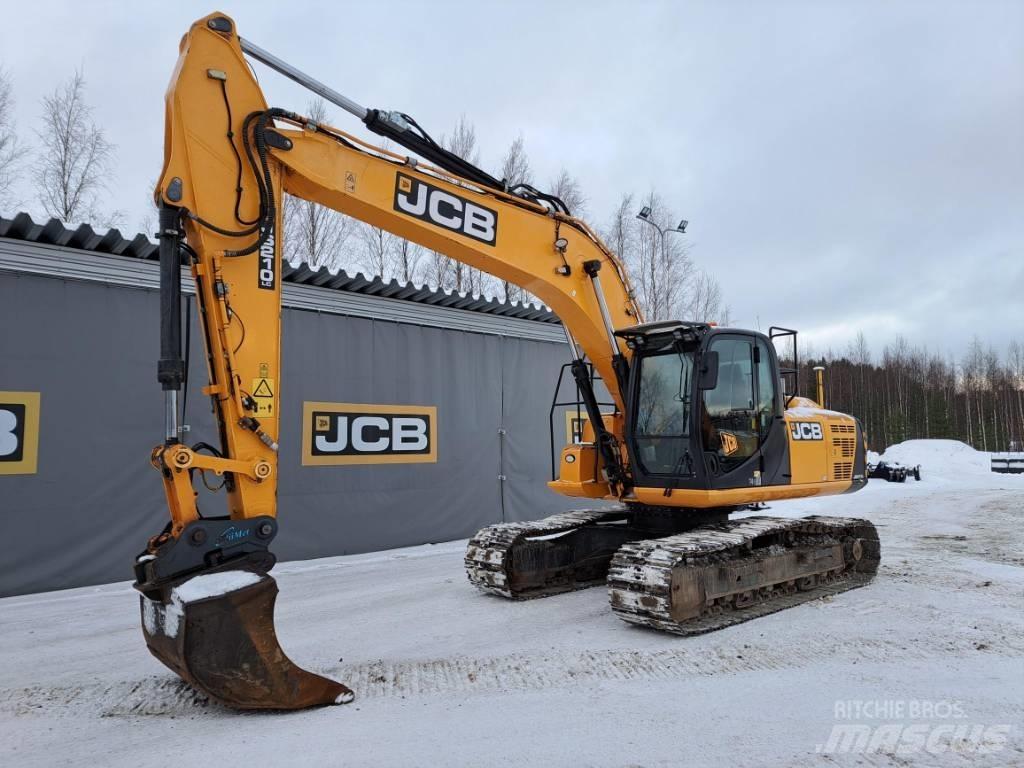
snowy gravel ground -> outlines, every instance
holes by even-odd
[[[474,592],[462,573],[463,542],[280,565],[274,572],[281,588],[276,624],[283,647],[301,665],[337,677],[358,692],[353,704],[291,714],[238,714],[209,705],[148,655],[140,632],[137,596],[127,583],[0,599],[0,766],[121,765],[596,766],[985,766],[1024,765],[1024,477],[994,475],[954,446],[933,442],[899,454],[924,466],[924,481],[902,485],[873,481],[857,495],[775,504],[767,515],[831,514],[868,517],[878,526],[884,549],[879,578],[866,587],[704,636],[685,639],[629,626],[612,616],[603,588],[516,604]],[[867,743],[838,744],[835,729],[852,725]]]

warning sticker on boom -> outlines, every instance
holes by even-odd
[[[255,415],[257,418],[264,417],[270,417],[275,415],[275,382],[272,378],[261,377],[253,380],[253,387],[251,394],[256,404],[256,410]]]

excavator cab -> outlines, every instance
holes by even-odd
[[[632,327],[617,332],[634,352],[628,390],[625,434],[634,484],[650,488],[711,490],[757,486],[776,483],[787,464],[787,441],[783,416],[784,398],[780,385],[780,369],[774,346],[766,335],[750,331],[716,328],[703,323],[665,322]]]

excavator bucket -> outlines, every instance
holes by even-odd
[[[173,588],[164,601],[141,597],[143,632],[150,651],[163,663],[191,685],[218,703],[234,708],[292,710],[351,701],[355,696],[347,686],[297,667],[283,651],[276,636],[273,619],[278,587],[273,577],[242,571],[227,571],[198,576]]]

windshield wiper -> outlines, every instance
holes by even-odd
[[[683,404],[683,421],[682,430],[683,434],[688,435],[689,406],[691,401],[690,392],[690,380],[691,368],[686,357],[682,351],[677,350],[677,354],[681,365],[678,390],[675,399]],[[684,380],[684,368],[685,370],[685,383]]]

